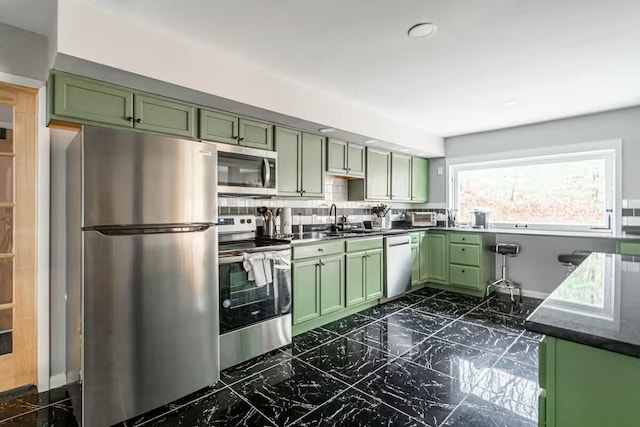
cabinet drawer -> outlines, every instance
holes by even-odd
[[[374,238],[354,239],[350,239],[346,240],[346,252],[353,252],[366,250],[381,249],[383,248],[383,237],[372,237]]]
[[[449,280],[451,284],[456,285],[477,288],[479,288],[479,268],[475,267],[471,267],[455,265],[450,265],[449,270]]]
[[[479,266],[480,262],[480,247],[476,245],[460,244],[451,243],[449,246],[450,252],[450,262],[453,264],[460,264],[472,266]]]
[[[469,234],[463,233],[453,232],[449,234],[451,243],[456,243],[471,244],[480,245],[480,235],[476,234]]]
[[[627,255],[640,256],[640,243],[636,242],[618,242],[618,253],[623,255]]]
[[[328,255],[337,254],[344,252],[345,245],[343,240],[336,241],[323,243],[312,244],[301,246],[293,246],[293,260],[313,257],[320,257]]]

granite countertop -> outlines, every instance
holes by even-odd
[[[558,287],[526,320],[526,329],[550,336],[635,357],[640,357],[640,257],[603,253],[593,253],[567,278]]]
[[[406,234],[409,230],[397,229],[388,229],[384,230],[378,230],[363,232],[346,232],[335,235],[323,231],[315,232],[304,232],[301,238],[298,232],[292,236],[291,245],[296,246],[323,241],[335,240],[339,239],[362,238],[401,234]]]

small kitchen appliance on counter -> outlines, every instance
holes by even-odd
[[[252,215],[230,215],[218,218],[219,244],[218,253],[219,275],[220,332],[220,366],[224,369],[289,344],[292,340],[291,319],[292,300],[290,262],[290,241],[280,240],[256,236],[256,217]]]
[[[434,212],[411,212],[411,227],[428,227],[437,225],[437,214]]]
[[[472,228],[481,229],[489,229],[489,211],[480,209],[474,209],[472,213]]]

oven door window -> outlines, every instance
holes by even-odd
[[[219,267],[220,287],[220,333],[224,333],[274,317],[284,314],[283,309],[288,312],[290,308],[289,302],[290,297],[285,289],[279,289],[283,286],[274,286],[273,282],[263,286],[258,286],[252,281],[248,279],[248,274],[244,269],[241,262],[226,264],[221,263]]]
[[[270,159],[233,153],[218,152],[218,185],[225,186],[255,188],[275,188],[275,159]]]

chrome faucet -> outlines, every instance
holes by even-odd
[[[329,212],[329,216],[331,216],[333,211],[334,218],[334,222],[332,226],[331,225],[331,230],[332,232],[336,232],[338,231],[337,222],[337,207],[335,203],[333,203],[330,208]]]

